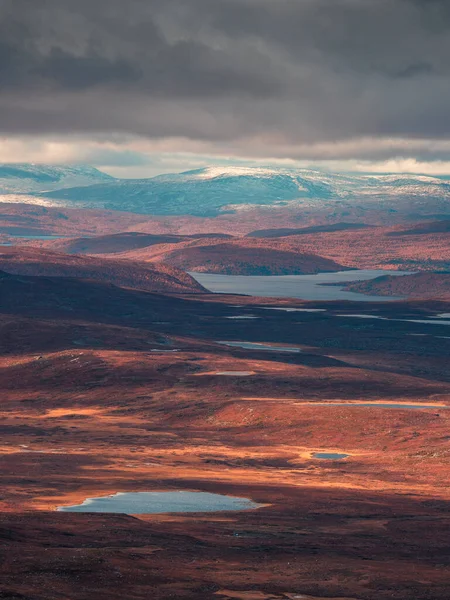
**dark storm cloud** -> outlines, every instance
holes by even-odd
[[[450,137],[450,2],[437,0],[0,0],[0,130],[9,134],[40,133],[96,133],[114,132],[151,137],[181,137],[221,144],[244,138],[266,140],[265,154],[277,154],[276,147],[284,147],[282,154],[295,156],[295,147],[311,144],[329,156],[332,147],[339,158],[339,144],[346,140],[395,137],[405,139],[405,149],[384,145],[383,153],[409,153],[407,139],[444,140]],[[447,156],[446,151],[437,151],[436,157]]]
[[[1,10],[0,42],[0,89],[7,92],[11,87],[39,90],[47,88],[57,91],[73,91],[110,86],[125,90],[145,92],[153,96],[198,97],[221,94],[225,92],[265,95],[276,89],[279,83],[265,71],[265,62],[255,52],[244,59],[229,48],[224,50],[204,42],[191,32],[180,31],[170,40],[155,21],[155,17],[166,12],[170,15],[171,9],[161,11],[159,2],[100,0],[90,3],[60,0],[36,1],[32,4],[24,0],[15,0],[11,3],[4,2],[5,9]]]

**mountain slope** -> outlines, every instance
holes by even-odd
[[[158,176],[150,179],[126,180],[112,180],[88,186],[59,189],[39,194],[33,201],[50,202],[64,206],[109,209],[156,215],[189,215],[205,217],[213,217],[228,211],[250,206],[309,207],[316,211],[324,208],[335,213],[336,219],[347,216],[356,207],[363,211],[375,205],[386,212],[402,212],[411,216],[418,214],[450,214],[450,185],[447,180],[435,177],[406,175],[374,175],[331,173],[317,170],[286,168],[275,168],[209,167],[183,173]]]
[[[24,163],[16,164],[0,164],[0,194],[23,194],[41,192],[75,186],[89,186],[98,183],[102,183],[115,180],[114,178],[90,166],[72,166],[29,164]]]
[[[17,275],[80,278],[112,283],[118,286],[160,293],[201,293],[205,291],[192,277],[177,268],[161,264],[153,264],[124,261],[72,255],[67,255],[34,248],[9,247],[0,249],[0,270]]]
[[[46,198],[72,203],[80,206],[127,210],[140,213],[160,215],[183,214],[201,216],[215,216],[227,206],[251,204],[262,205],[272,205],[301,198],[332,198],[333,191],[329,184],[313,178],[305,179],[294,173],[264,169],[234,169],[226,171],[218,171],[212,168],[208,168],[179,174],[163,175],[150,179],[114,181],[89,187],[85,189],[79,187],[51,192],[45,195]]]

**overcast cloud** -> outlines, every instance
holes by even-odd
[[[450,161],[450,1],[439,0],[0,0],[0,132],[7,146],[19,148],[32,138],[37,149],[56,143],[72,146],[67,156],[83,154],[82,147],[96,148],[112,166],[140,160],[139,151],[148,156],[164,147],[164,152],[246,157],[254,159],[373,161],[384,163],[393,159],[412,159],[420,163]]]

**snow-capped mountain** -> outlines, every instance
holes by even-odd
[[[23,200],[70,207],[89,208],[99,208],[157,215],[175,215],[212,216],[256,206],[325,209],[335,210],[345,215],[346,207],[364,210],[369,207],[373,210],[376,202],[381,210],[394,212],[407,211],[416,214],[434,213],[450,214],[450,184],[445,178],[408,175],[375,175],[334,173],[311,169],[239,167],[210,167],[177,174],[162,175],[148,179],[114,179],[95,170],[57,167],[62,170],[61,176],[57,171],[52,179],[55,167],[49,167],[48,175],[39,168],[47,178],[45,190],[34,190],[33,199]],[[18,179],[19,185],[45,185],[41,179],[36,183],[27,170],[28,178]],[[74,186],[67,185],[71,177],[79,177],[84,181]],[[9,178],[11,193],[21,192]],[[89,178],[98,179],[89,185]],[[0,182],[5,181],[0,170]],[[60,175],[60,184],[54,181]],[[32,192],[24,189],[22,193]]]
[[[86,186],[108,181],[113,181],[114,179],[108,175],[90,166],[68,166],[52,165],[30,164],[23,163],[21,164],[0,164],[0,194],[23,194],[49,191],[68,187],[81,186]]]

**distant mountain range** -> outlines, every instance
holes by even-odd
[[[0,194],[17,194],[44,193],[65,188],[70,188],[74,186],[88,186],[114,180],[114,178],[92,167],[86,166],[61,166],[30,164],[22,163],[24,164],[0,164]]]
[[[204,217],[212,217],[251,207],[284,207],[332,212],[344,217],[356,209],[360,211],[378,209],[386,212],[411,214],[411,218],[423,215],[450,215],[450,182],[445,178],[414,175],[376,175],[332,173],[318,170],[279,168],[210,167],[178,174],[163,175],[147,179],[116,179],[91,167],[73,167],[30,165],[0,165],[0,192],[5,203],[14,195],[14,201],[69,207],[105,209],[152,215],[182,215]]]

